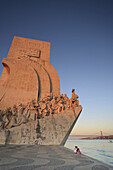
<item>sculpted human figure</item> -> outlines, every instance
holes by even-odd
[[[20,104],[19,103],[18,110],[18,117],[17,124],[19,125],[23,123],[26,123],[27,122],[26,115],[23,114],[26,107],[24,106],[26,105]]]
[[[47,104],[49,116],[50,115],[54,114],[54,112],[57,108],[56,103],[56,98],[55,96],[53,100],[52,98],[50,99],[49,99]]]
[[[2,130],[4,128],[4,124],[2,120],[0,120],[0,130]],[[0,116],[1,117],[1,116]],[[0,119],[1,119],[1,118]]]
[[[21,115],[22,119],[21,123],[27,123],[27,119],[25,115],[24,115],[22,111]]]
[[[32,101],[32,106],[35,108],[37,101],[36,103],[36,99],[35,99],[33,100]]]
[[[33,108],[34,106],[33,111],[32,115],[33,113],[32,117],[33,115],[33,120],[35,120],[40,117],[38,109],[39,103],[38,104],[35,98],[33,101]]]
[[[18,106],[14,105],[12,110],[12,114],[15,116],[17,116],[17,110],[18,112],[17,108],[17,107]]]
[[[26,117],[27,122],[29,120],[36,120],[37,114],[36,101],[35,99],[33,100],[27,104],[26,108],[25,109],[25,113],[23,115],[27,116]]]
[[[46,110],[46,104],[44,100],[43,99],[40,103],[40,111],[42,115],[42,117],[45,117],[46,113],[45,108]]]
[[[63,94],[59,95],[58,95],[56,99],[56,101],[58,104],[60,100],[63,95]]]
[[[45,100],[46,107],[45,110],[46,116],[49,116],[51,108],[50,98],[48,96]]]
[[[66,94],[64,94],[64,104],[66,109],[69,109],[70,105],[70,101]]]
[[[3,111],[2,112],[2,118],[3,124],[3,128],[6,128],[7,127],[9,123],[11,118],[10,119],[11,115],[10,109],[12,108],[8,108]]]
[[[1,131],[4,127],[4,123],[5,124],[3,121],[3,112],[4,111],[0,110],[0,129]]]
[[[10,123],[10,127],[14,127],[17,126],[17,115],[18,117],[17,113],[17,109],[16,105],[14,105],[12,111],[12,115]]]
[[[54,95],[53,98],[51,101],[51,106],[50,104],[51,108],[51,111],[50,111],[52,115],[55,111],[56,109],[57,111],[57,104],[56,97]]]
[[[43,114],[40,106],[38,102],[37,109],[37,119],[40,119],[42,117],[42,113]]]
[[[51,108],[51,100],[50,102],[51,99],[48,95],[43,101],[41,105],[42,113],[43,114],[42,117],[46,116],[50,116],[49,115],[51,111],[50,112]]]
[[[23,112],[23,115],[25,115],[27,122],[29,119],[29,115],[30,109],[29,111],[30,106],[28,102],[27,105],[26,104],[25,108]]]
[[[6,128],[6,126],[7,126],[9,122],[7,118],[7,115],[5,113],[3,116],[4,128]]]
[[[6,111],[9,122],[11,120],[12,112],[11,107],[7,108],[7,111]]]
[[[64,101],[63,94],[60,95],[60,100],[58,102],[58,112],[60,112],[64,110],[65,109],[64,105]]]
[[[70,100],[70,106],[73,107],[79,106],[79,100],[76,100],[80,97],[76,94],[75,93],[75,89],[72,89],[72,96]]]
[[[17,107],[17,124],[21,124],[22,119],[21,115],[22,111],[23,113],[22,104],[19,104]]]
[[[12,115],[11,107],[7,108],[4,112],[3,119],[4,124],[4,128],[5,128],[9,125]]]

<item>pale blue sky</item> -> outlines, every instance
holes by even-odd
[[[59,75],[61,84],[61,93],[67,93],[70,98],[71,96],[71,89],[74,88],[76,89],[76,93],[80,96],[80,103],[83,107],[83,110],[73,130],[73,134],[92,134],[100,132],[101,130],[107,134],[108,133],[113,134],[113,112],[112,108],[113,100],[113,0],[47,0],[16,0],[18,1],[12,0],[1,0],[0,3],[0,75],[2,71],[2,64],[1,64],[3,57],[7,57],[8,51],[10,47],[13,37],[17,36],[34,39],[51,42],[51,47],[50,62],[56,69]]]

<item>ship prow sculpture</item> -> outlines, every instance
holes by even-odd
[[[60,82],[58,74],[54,67],[49,63],[50,53],[50,43],[41,41],[28,39],[19,37],[14,37],[13,41],[8,54],[7,58],[3,59],[2,63],[4,67],[0,80],[0,144],[29,144],[52,145],[64,145],[82,110],[82,106],[79,104],[78,95],[76,94],[74,89],[72,89],[72,96],[70,100],[66,94],[60,94]]]

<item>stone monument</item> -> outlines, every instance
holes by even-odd
[[[79,104],[78,97],[75,93],[75,89],[72,89],[72,96],[70,100],[66,95],[60,94],[60,82],[58,74],[54,67],[49,63],[50,57],[50,43],[42,41],[28,39],[15,36],[11,45],[7,58],[3,59],[2,63],[4,67],[0,80],[0,144],[44,144],[48,145],[52,144],[59,145],[64,145],[76,121],[82,110],[82,106]]]

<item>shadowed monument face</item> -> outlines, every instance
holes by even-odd
[[[37,101],[52,94],[56,96],[61,94],[60,93],[60,82],[58,74],[54,67],[49,63],[50,59],[50,44],[51,43],[42,41],[34,40],[18,37],[15,36],[12,42],[7,58],[4,58],[2,62],[3,66],[4,66],[2,74],[0,80],[0,108],[4,109],[15,104],[21,103],[25,104],[33,100],[34,98]]]

